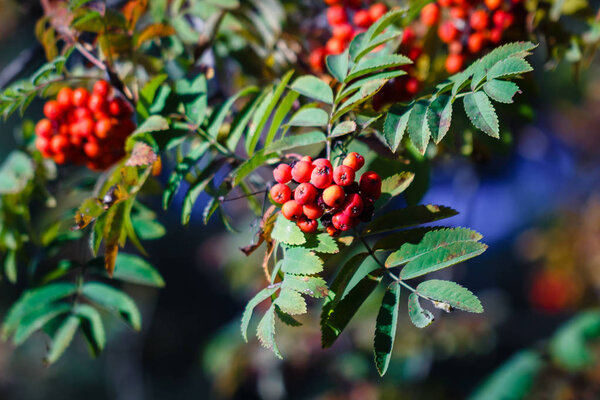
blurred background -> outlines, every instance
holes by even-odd
[[[494,391],[510,385],[513,398],[550,399],[600,399],[600,323],[598,304],[600,281],[600,79],[598,59],[580,71],[564,60],[549,68],[542,50],[534,55],[535,76],[529,79],[512,118],[500,118],[509,132],[495,148],[476,142],[468,157],[441,151],[423,174],[423,203],[444,204],[461,212],[447,223],[481,231],[490,250],[453,270],[454,278],[479,295],[486,310],[484,314],[456,313],[445,315],[423,331],[415,328],[401,311],[394,355],[386,377],[380,379],[372,363],[372,338],[378,302],[367,302],[332,349],[321,350],[317,312],[301,317],[302,328],[278,327],[278,342],[285,359],[279,360],[252,339],[245,345],[238,326],[245,302],[263,287],[256,257],[246,258],[238,248],[250,243],[252,218],[246,209],[229,206],[240,234],[232,235],[215,219],[206,227],[199,216],[205,202],[201,197],[189,228],[181,227],[178,206],[162,212],[159,198],[146,201],[159,214],[169,233],[148,248],[153,265],[159,269],[168,284],[160,290],[133,286],[125,288],[137,300],[143,315],[143,331],[137,334],[115,318],[107,328],[109,346],[97,360],[91,359],[80,336],[57,364],[47,369],[40,360],[48,341],[41,332],[17,349],[7,342],[0,343],[0,399],[177,399],[200,398],[233,399],[429,399],[498,398]],[[45,61],[44,51],[34,35],[35,22],[44,12],[37,1],[0,0],[0,87],[29,74]],[[216,70],[223,93],[232,93],[242,72],[234,54]],[[0,154],[2,160],[15,145],[13,133],[21,123],[15,116],[2,126]],[[301,35],[303,16],[292,14],[282,22],[280,35]],[[316,21],[323,19],[324,3],[300,1],[297,8]],[[5,284],[0,294],[2,315],[21,290]],[[41,103],[32,105],[26,117],[36,120],[41,115]],[[256,74],[256,80],[269,79],[274,70]]]

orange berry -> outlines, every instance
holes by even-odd
[[[372,21],[369,12],[366,10],[359,10],[354,14],[353,21],[356,26],[360,28],[369,28],[372,23]]]
[[[304,205],[303,206],[303,212],[306,217],[310,219],[317,219],[321,217],[323,215],[324,211],[322,207],[317,204],[306,204]]]
[[[54,100],[50,100],[45,103],[43,110],[44,115],[49,119],[52,120],[57,120],[60,118],[62,111],[60,106],[58,102]]]
[[[107,139],[113,127],[111,120],[107,118],[104,118],[99,120],[95,123],[94,129],[95,135],[100,139]]]
[[[430,3],[422,8],[420,15],[420,19],[423,24],[427,26],[432,26],[438,23],[440,17],[440,13],[439,6],[434,3]]]
[[[53,126],[51,121],[47,119],[44,118],[39,121],[38,122],[35,127],[35,132],[37,136],[48,138],[52,136],[53,130]]]
[[[311,183],[305,182],[298,185],[294,192],[294,199],[301,205],[309,204],[314,202],[318,194],[317,190]]]
[[[346,45],[344,41],[338,38],[334,37],[331,37],[326,43],[325,47],[328,54],[335,55],[339,54],[343,52],[344,52]]]
[[[338,185],[331,185],[324,190],[322,195],[324,203],[330,207],[339,208],[344,204],[345,198],[345,193],[342,187]]]
[[[89,98],[89,92],[84,88],[78,88],[74,90],[72,100],[74,106],[79,107],[87,107],[88,102]]]
[[[388,9],[386,5],[382,3],[376,3],[371,6],[368,11],[371,21],[374,22],[378,20],[384,15],[387,13]]]
[[[344,9],[341,5],[335,5],[328,8],[326,12],[327,19],[330,25],[337,25],[343,23],[347,21],[347,17],[346,13]]]
[[[283,204],[291,199],[292,192],[290,188],[286,185],[281,183],[278,183],[272,187],[270,191],[270,195],[274,202],[279,204]]]
[[[292,169],[291,173],[292,177],[296,182],[301,183],[310,181],[312,172],[314,168],[312,164],[306,161],[300,161],[295,163]]]
[[[474,30],[478,31],[487,28],[488,22],[489,21],[488,14],[485,10],[477,10],[472,13],[469,20],[470,25]]]
[[[292,168],[287,164],[279,164],[273,171],[273,175],[275,180],[279,183],[285,184],[291,181],[292,177]]]
[[[110,84],[105,80],[98,80],[93,86],[93,93],[95,93],[103,97],[106,97],[110,94],[111,88]]]
[[[294,200],[290,200],[283,204],[281,212],[284,217],[289,220],[296,220],[302,216],[302,206]]]
[[[454,74],[460,72],[463,66],[464,60],[464,56],[461,54],[449,54],[445,62],[445,67],[448,73],[450,74]]]
[[[73,90],[68,87],[64,87],[58,92],[57,97],[57,101],[62,110],[64,111],[72,107],[73,105]]]
[[[345,157],[343,161],[343,165],[345,165],[351,168],[355,171],[357,171],[361,169],[364,165],[365,161],[363,156],[358,153],[354,152],[351,152]]]
[[[317,231],[318,227],[318,223],[316,220],[307,218],[306,216],[300,216],[297,222],[297,226],[305,233],[313,233]]]

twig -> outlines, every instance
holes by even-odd
[[[263,194],[267,192],[266,190],[260,190],[262,191],[258,191],[250,193],[235,197],[228,198],[220,197],[219,200],[221,203],[231,201],[238,200],[240,199],[249,197],[260,194]]]

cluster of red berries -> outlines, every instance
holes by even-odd
[[[448,73],[453,74],[463,69],[463,65],[467,56],[479,54],[488,44],[498,44],[502,41],[505,30],[514,23],[514,8],[521,0],[438,0],[437,3],[430,3],[421,10],[420,19],[422,23],[428,27],[438,26],[437,31],[440,40],[447,44],[449,54],[444,65]]]
[[[328,23],[331,28],[331,37],[324,46],[314,49],[309,56],[309,62],[313,70],[321,73],[324,69],[324,64],[325,56],[329,55],[342,53],[347,47],[352,39],[358,34],[363,32],[388,11],[387,5],[380,3],[376,3],[367,8],[362,8],[363,0],[325,0],[325,3],[329,6],[326,11],[326,15]]]
[[[127,137],[135,128],[135,124],[132,120],[133,109],[127,102],[120,97],[111,95],[112,89],[109,83],[103,79],[94,84],[92,93],[81,87],[74,90],[68,87],[62,88],[58,93],[56,100],[50,100],[45,103],[43,110],[45,117],[38,122],[35,128],[36,138],[35,145],[45,158],[51,158],[58,164],[63,164],[68,161],[77,164],[85,165],[92,170],[103,170],[113,164],[124,156],[124,144]]]
[[[356,173],[364,164],[364,159],[360,154],[353,152],[346,156],[342,164],[334,168],[329,160],[322,158],[313,161],[311,157],[305,156],[291,165],[285,164],[278,165],[272,173],[277,183],[270,190],[271,199],[282,206],[282,215],[289,220],[295,221],[300,229],[306,233],[312,233],[318,230],[318,219],[330,235],[334,236],[355,226],[362,221],[366,222],[372,218],[375,200],[381,196],[381,179],[377,173],[370,171],[363,173],[358,183],[355,181]],[[288,184],[293,181],[298,184],[293,191]]]

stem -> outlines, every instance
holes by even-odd
[[[225,198],[222,197],[218,199],[221,203],[231,201],[237,200],[241,199],[260,194],[263,194],[267,192],[266,190],[260,190],[262,191],[258,191],[239,196],[235,197]]]
[[[84,47],[81,43],[77,42],[75,44],[76,49],[87,59],[98,68],[104,71],[107,69],[106,65]]]

